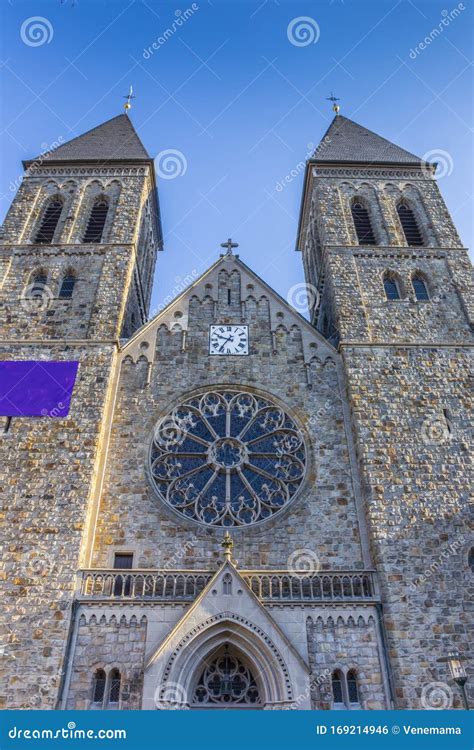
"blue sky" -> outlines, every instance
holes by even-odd
[[[61,138],[63,142],[120,113],[130,83],[136,95],[131,114],[136,129],[153,158],[169,150],[178,151],[178,176],[158,180],[166,250],[158,257],[152,311],[177,290],[184,276],[203,272],[221,252],[219,244],[231,235],[238,243],[242,258],[284,297],[304,277],[299,254],[294,251],[303,174],[300,163],[321,139],[333,115],[327,97],[333,89],[341,100],[341,112],[422,157],[434,151],[441,166],[439,184],[465,245],[472,245],[472,5],[452,0],[321,0],[315,1],[251,0],[209,0],[164,2],[153,0],[2,0],[1,107],[1,212],[4,217],[21,173],[21,159],[33,157]],[[34,32],[31,19],[39,15],[41,30]],[[422,49],[418,45],[430,34],[433,40]]]

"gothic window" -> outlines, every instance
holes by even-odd
[[[397,210],[401,225],[406,239],[407,245],[412,246],[422,246],[424,243],[414,212],[406,203],[402,202],[397,205]]]
[[[428,301],[430,299],[427,287],[423,279],[419,276],[415,276],[412,280],[412,284],[415,294],[417,301]]]
[[[302,486],[306,468],[306,447],[301,429],[285,411],[267,398],[240,391],[227,389],[207,392],[187,399],[159,421],[155,428],[149,456],[149,476],[158,495],[166,504],[181,516],[206,525],[227,527],[254,524],[274,516],[294,498]]]
[[[93,680],[92,699],[93,703],[102,705],[104,697],[105,692],[106,680],[106,675],[104,669],[99,669],[95,672]]]
[[[224,575],[223,580],[223,594],[226,595],[231,595],[232,593],[232,576],[228,573]]]
[[[102,237],[109,206],[107,199],[103,197],[100,197],[95,200],[92,207],[83,239],[83,243],[99,243],[102,241]]]
[[[59,299],[71,299],[76,280],[74,275],[70,272],[63,277],[59,292]]]
[[[359,244],[372,245],[377,245],[373,231],[369,214],[365,205],[360,201],[356,200],[351,205],[351,210]]]
[[[391,301],[396,300],[400,300],[400,294],[399,287],[397,281],[393,277],[389,276],[385,276],[384,281],[383,281],[385,293],[387,300]]]
[[[52,242],[63,208],[63,203],[62,199],[58,197],[54,197],[49,200],[44,211],[40,225],[35,238],[35,243],[40,244],[47,244]]]
[[[46,292],[47,282],[47,274],[41,271],[35,274],[32,281],[29,286],[28,293],[28,297],[38,299],[42,299]]]
[[[350,670],[347,674],[347,690],[349,703],[354,704],[358,704],[359,702],[357,678],[356,674],[354,670]]]
[[[233,705],[244,708],[261,707],[261,700],[258,688],[251,671],[237,656],[230,653],[226,644],[223,652],[207,664],[202,672],[195,689],[192,703],[196,707],[228,708]]]
[[[343,687],[342,689],[343,681],[343,674],[338,670],[333,673],[332,678],[332,686],[333,700],[334,704],[339,705],[344,705],[343,694]]]
[[[119,669],[112,669],[109,675],[109,683],[108,702],[108,706],[118,704],[120,698],[121,676]]]

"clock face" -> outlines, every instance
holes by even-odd
[[[214,355],[248,355],[248,325],[210,325],[209,350],[209,354]]]

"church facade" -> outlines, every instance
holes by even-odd
[[[162,249],[161,223],[153,164],[127,115],[121,115],[25,165],[26,174],[3,225],[0,261],[0,363],[79,363],[67,414],[61,404],[34,417],[6,409],[0,426],[1,538],[0,707],[99,710],[111,709],[348,709],[461,708],[460,696],[441,659],[456,649],[468,663],[472,629],[469,607],[474,561],[469,511],[470,419],[469,357],[472,343],[472,275],[470,263],[439,191],[431,165],[338,114],[306,168],[297,243],[312,304],[309,323],[234,254],[232,241],[212,266],[153,319],[148,318],[157,251]]]

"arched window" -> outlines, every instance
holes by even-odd
[[[44,296],[47,284],[47,274],[41,271],[35,274],[29,286],[28,297],[41,299]]]
[[[93,678],[92,699],[93,703],[102,705],[104,697],[105,692],[106,680],[106,675],[104,669],[98,669],[95,673]]]
[[[415,294],[417,301],[429,301],[430,297],[429,296],[427,287],[423,279],[419,276],[415,276],[412,280],[412,284]]]
[[[44,211],[40,226],[36,234],[35,243],[40,244],[46,244],[52,242],[59,219],[61,215],[63,207],[63,203],[62,199],[58,197],[54,197],[48,202]]]
[[[376,240],[373,231],[368,211],[364,204],[357,200],[352,203],[351,208],[352,215],[358,239],[359,244],[376,245]]]
[[[424,243],[416,218],[412,209],[405,203],[402,202],[398,204],[397,209],[398,215],[402,226],[406,241],[408,246],[422,246]]]
[[[468,557],[468,564],[470,569],[474,574],[474,547],[473,547],[469,550]]]
[[[59,299],[71,299],[76,280],[74,274],[71,272],[69,272],[63,277],[59,292]]]
[[[358,687],[357,682],[357,678],[356,674],[354,670],[350,670],[347,674],[347,688],[348,700],[350,704],[359,704]]]
[[[101,242],[109,205],[107,199],[103,197],[100,197],[95,200],[91,210],[87,226],[84,234],[83,241],[85,243],[99,243]]]
[[[192,703],[195,708],[205,706],[217,708],[229,708],[235,706],[243,708],[260,708],[262,703],[257,684],[251,671],[240,659],[237,655],[230,652],[228,644],[225,644],[224,649],[217,657],[207,663],[201,674],[195,689]]]
[[[231,595],[232,593],[232,576],[228,573],[226,573],[223,578],[223,594],[226,595]]]
[[[343,677],[340,671],[338,670],[333,673],[332,678],[332,688],[333,698],[334,704],[342,705],[344,704],[343,693]]]
[[[390,276],[385,276],[383,281],[384,287],[385,292],[387,300],[398,300],[401,298],[400,295],[399,287],[395,279]]]
[[[109,677],[108,706],[118,704],[120,698],[121,676],[120,671],[115,668],[111,670]]]

